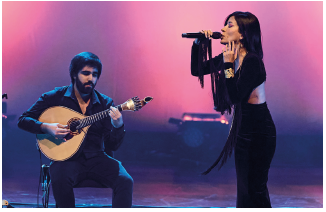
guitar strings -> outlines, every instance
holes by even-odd
[[[86,118],[79,120],[79,125],[75,128],[78,130],[83,128],[94,123],[95,122],[103,118],[109,117],[108,116],[108,114],[109,110],[105,110],[105,111],[100,112]]]

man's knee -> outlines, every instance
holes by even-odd
[[[127,182],[128,186],[133,187],[134,182],[132,177],[131,177],[129,174],[127,179],[126,180],[126,184]]]
[[[134,182],[132,177],[128,174],[126,175],[119,175],[118,180],[117,178],[116,186],[117,188],[132,189],[133,187]]]
[[[51,164],[50,169],[50,174],[51,182],[53,183],[57,183],[61,184],[72,183],[72,174],[70,172],[65,170],[65,168],[63,168],[61,164]]]
[[[121,184],[122,182],[125,186],[126,184],[126,187],[131,187],[132,188],[134,183],[133,178],[129,175],[124,175],[123,177],[122,175]]]

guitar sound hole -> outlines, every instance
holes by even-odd
[[[69,125],[71,126],[69,126],[71,131],[74,132],[77,130],[78,129],[76,129],[79,124],[79,122],[78,121],[74,121]]]
[[[69,120],[67,124],[69,129],[70,129],[70,133],[66,135],[65,139],[68,140],[72,138],[74,136],[80,134],[81,130],[82,129],[79,129],[77,130],[78,125],[80,124],[79,119],[80,118],[73,118]]]

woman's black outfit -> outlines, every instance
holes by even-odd
[[[223,113],[233,107],[234,111],[232,125],[228,139],[222,152],[213,166],[208,169],[205,173],[206,174],[222,160],[220,167],[225,163],[228,156],[230,156],[233,150],[235,151],[235,163],[237,178],[237,200],[236,207],[271,207],[269,195],[267,187],[268,173],[275,150],[276,144],[276,133],[275,126],[266,103],[258,104],[249,104],[248,100],[252,91],[258,86],[266,80],[266,74],[263,62],[256,54],[249,52],[244,58],[241,66],[232,78],[225,78],[223,69],[234,68],[234,63],[223,63],[223,55],[221,54],[202,63],[203,59],[203,49],[198,44],[194,43],[192,48],[191,71],[192,75],[201,77],[206,74],[211,74],[212,80],[212,88],[214,100],[215,110]]]

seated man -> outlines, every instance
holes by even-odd
[[[52,184],[53,193],[57,207],[75,207],[75,201],[73,189],[77,179],[91,179],[96,181],[105,186],[113,189],[112,207],[131,207],[132,203],[133,181],[131,177],[126,171],[119,161],[115,160],[112,152],[118,149],[122,142],[125,134],[123,121],[121,113],[115,107],[112,99],[94,89],[102,71],[102,64],[98,57],[94,54],[89,52],[82,52],[74,57],[71,61],[70,68],[71,85],[57,88],[44,94],[37,100],[35,104],[20,116],[18,123],[19,128],[35,134],[49,134],[59,139],[63,139],[70,131],[67,126],[57,123],[48,123],[37,121],[43,111],[52,106],[63,106],[88,116],[105,110],[110,109],[109,116],[91,125],[79,150],[69,159],[62,161],[52,161],[50,167],[50,173]]]

